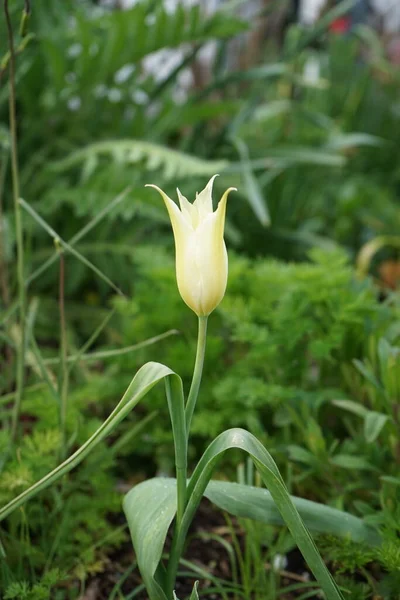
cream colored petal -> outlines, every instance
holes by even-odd
[[[224,193],[219,202],[217,207],[216,214],[218,217],[217,221],[218,221],[219,232],[223,237],[225,224],[226,208],[227,200],[228,196],[231,191],[237,191],[237,188],[229,187]]]
[[[201,316],[210,314],[220,303],[225,293],[228,274],[228,259],[225,244],[223,239],[227,199],[229,192],[235,188],[230,188],[224,194],[215,213],[208,214],[199,225],[185,241],[184,252],[177,257],[177,277],[179,289],[182,297],[191,309]]]
[[[196,277],[194,273],[190,271],[190,264],[192,261],[192,247],[193,229],[175,203],[156,185],[148,184],[148,187],[152,187],[158,191],[163,198],[169,214],[173,230],[175,242],[176,266],[176,272],[178,288],[183,299],[190,308],[196,312]],[[185,283],[182,278],[187,276],[188,271],[190,274],[191,280]]]
[[[222,299],[226,289],[228,269],[227,268],[227,259],[225,246],[217,213],[213,213],[206,219],[201,224],[195,231],[196,237],[196,269],[201,275],[200,295],[199,306],[199,314],[205,315],[210,314]]]
[[[177,252],[176,259],[176,273],[178,288],[182,298],[185,302],[195,313],[199,315],[201,310],[202,278],[201,274],[196,263],[197,251],[196,237],[193,231],[191,235],[186,237],[181,247],[181,252]]]
[[[226,289],[228,273],[228,262],[226,248],[223,237],[225,221],[227,199],[230,191],[236,188],[229,188],[222,197],[218,205],[216,212],[209,216],[196,231],[198,238],[198,245],[201,249],[197,259],[198,268],[202,275],[202,285],[204,289],[204,293],[202,294],[201,307],[204,314],[208,314],[213,311],[223,298]]]
[[[162,196],[167,207],[173,228],[176,248],[176,272],[178,287],[181,295],[186,304],[199,316],[208,315],[217,307],[224,295],[227,283],[228,263],[226,248],[223,238],[227,197],[230,191],[236,188],[229,188],[222,197],[215,212],[205,210],[206,200],[204,194],[208,187],[210,203],[213,177],[202,193],[203,197],[195,208],[197,218],[202,214],[195,229],[187,220],[187,215],[183,211],[189,212],[193,206],[178,192],[182,210],[157,186],[152,185]]]
[[[182,195],[179,189],[177,187],[177,193],[182,213],[188,223],[195,227],[197,226],[198,218],[198,213],[194,206],[188,201],[186,197]]]
[[[153,184],[148,184],[144,187],[152,187],[158,191],[162,197],[166,206],[171,222],[175,234],[176,234],[175,230],[183,229],[187,229],[189,227],[187,222],[176,203],[162,190],[157,186]]]
[[[193,204],[198,210],[199,214],[200,221],[204,218],[209,214],[213,212],[212,198],[212,193],[213,185],[215,178],[219,175],[215,174],[210,180],[204,189],[198,194],[196,194],[196,198]]]

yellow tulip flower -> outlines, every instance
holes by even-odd
[[[237,188],[229,188],[222,197],[214,213],[212,203],[212,188],[216,174],[210,180],[205,189],[196,195],[196,199],[191,204],[177,189],[180,207],[172,200],[156,185],[149,185],[157,190],[163,198],[168,211],[174,233],[176,254],[176,273],[178,288],[184,302],[199,316],[208,316],[220,303],[225,293],[228,273],[228,263],[226,247],[223,239],[227,198],[230,191]]]

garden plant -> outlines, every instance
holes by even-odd
[[[132,3],[88,0],[2,1],[0,22],[0,597],[6,600],[196,600],[294,600],[316,598],[355,600],[398,600],[400,587],[400,430],[399,173],[396,146],[400,129],[400,72],[385,50],[389,40],[364,22],[342,36],[335,27],[353,13],[353,0],[331,3],[311,27],[296,23],[292,2],[261,2],[249,20],[248,1],[221,2],[215,12],[205,10],[203,3],[142,0]]]
[[[143,366],[135,376],[121,401],[112,414],[82,447],[56,469],[12,501],[0,511],[1,519],[31,497],[55,481],[81,461],[91,448],[114,428],[157,382],[165,378],[166,394],[173,433],[175,453],[176,480],[164,479],[153,479],[134,488],[125,499],[125,509],[139,566],[150,600],[172,598],[179,561],[182,554],[188,529],[198,505],[209,484],[214,469],[221,455],[231,448],[240,448],[251,456],[277,507],[328,599],[343,598],[322,561],[311,537],[289,495],[279,471],[270,454],[253,435],[243,429],[233,429],[223,432],[209,445],[187,483],[187,448],[191,423],[201,382],[206,342],[207,320],[224,296],[228,273],[228,259],[223,237],[227,197],[232,188],[227,190],[220,201],[217,210],[213,213],[212,192],[214,176],[192,204],[178,191],[180,209],[159,187],[168,210],[174,232],[176,248],[176,273],[179,290],[186,304],[197,314],[199,321],[198,346],[190,391],[185,402],[181,378],[163,364],[150,362]],[[364,536],[366,542],[379,539],[353,516],[316,506],[307,506],[309,513],[317,515],[316,520],[327,518],[328,529],[334,531],[341,526],[343,536]],[[174,536],[166,570],[159,564],[168,529],[176,514]],[[246,513],[251,514],[253,503],[251,489],[242,489],[238,486],[231,501],[235,506],[239,493],[248,507]],[[212,483],[210,497],[216,494],[230,500],[224,484]],[[265,513],[270,509],[270,502],[266,502]],[[197,597],[196,585],[192,597]],[[313,517],[308,521],[313,528]]]

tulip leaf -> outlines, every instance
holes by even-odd
[[[343,597],[323,561],[310,534],[291,499],[277,466],[269,453],[256,437],[242,429],[235,428],[226,431],[218,436],[209,446],[203,455],[194,471],[187,489],[188,504],[182,522],[182,539],[178,540],[177,547],[179,551],[184,545],[184,539],[195,511],[218,463],[227,450],[235,448],[245,451],[253,461],[262,479],[277,507],[294,540],[328,600],[342,600]]]
[[[347,513],[306,500],[289,496],[275,463],[260,442],[248,432],[237,428],[221,434],[209,447],[198,464],[188,485],[188,505],[182,521],[181,550],[184,545],[185,536],[203,495],[219,507],[234,515],[249,518],[268,524],[287,524],[310,567],[329,600],[342,598],[320,557],[306,526],[316,533],[329,533],[369,544],[378,544],[380,539],[373,529],[364,524],[362,520]],[[142,483],[132,489],[124,499],[124,509],[128,522],[140,570],[148,592],[150,600],[166,600],[162,588],[164,571],[160,564],[164,543],[176,510],[176,483],[174,479],[156,478]],[[225,451],[231,448],[241,448],[249,453],[270,490],[228,482],[210,481],[214,467]]]
[[[167,377],[173,379],[175,385],[181,387],[181,378],[163,364],[150,361],[140,368],[132,380],[125,394],[110,415],[81,447],[56,468],[0,509],[0,521],[7,517],[10,513],[48,487],[79,464],[94,448],[97,444],[104,440],[150,390],[159,382]]]
[[[136,486],[124,497],[124,511],[128,521],[134,548],[140,571],[150,600],[168,600],[162,588],[162,570],[159,566],[168,530],[176,513],[176,480],[167,478],[156,478],[146,481]]]
[[[161,588],[163,571],[159,566],[166,537],[176,511],[176,480],[171,478],[154,478],[135,486],[124,498],[124,510],[127,518],[138,563],[150,600],[165,600],[165,594]],[[266,489],[229,482],[210,480],[203,495],[218,507],[235,516],[252,519],[270,525],[284,525],[285,523],[270,492]],[[295,497],[290,498],[307,527],[314,533],[324,533],[346,538],[358,543],[373,545],[379,544],[380,538],[376,531],[367,525],[360,519],[348,513],[314,502]]]
[[[284,525],[283,519],[269,491],[263,488],[222,481],[210,481],[204,494],[208,499],[222,509],[235,516],[252,519],[271,525]],[[349,539],[355,542],[371,545],[379,544],[380,539],[375,530],[368,526],[359,518],[351,514],[313,501],[291,496],[291,500],[298,511],[306,526],[314,533],[330,534]]]

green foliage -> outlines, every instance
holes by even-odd
[[[225,425],[246,426],[258,434],[264,430],[263,422],[267,414],[269,424],[297,424],[291,408],[296,407],[309,416],[318,414],[321,405],[338,395],[336,371],[361,354],[365,338],[371,330],[385,328],[391,318],[388,310],[377,302],[373,289],[367,282],[356,282],[344,254],[318,251],[313,253],[314,264],[286,265],[278,262],[261,260],[252,262],[247,259],[231,256],[229,287],[218,316],[214,316],[208,343],[205,384],[198,413],[194,422],[194,434],[203,436],[216,435]],[[171,322],[185,333],[168,344],[168,362],[173,369],[179,365],[181,374],[188,377],[191,372],[193,356],[187,349],[194,346],[195,325],[190,313],[186,311],[175,288],[173,263],[160,249],[136,249],[135,294],[132,303],[117,301],[119,312],[127,317],[124,323],[125,344],[146,336],[151,331],[162,331]],[[163,347],[159,346],[153,350],[158,358],[162,357]],[[148,356],[147,350],[137,356],[141,361]],[[125,366],[127,357],[120,363]],[[213,409],[217,402],[218,412]]]
[[[10,584],[7,588],[4,595],[4,600],[49,600],[51,589],[64,579],[62,572],[57,569],[51,569],[44,574],[40,581],[31,586],[28,582],[23,581]]]
[[[246,249],[255,254],[270,253],[287,258],[304,257],[310,245],[327,246],[334,241],[344,245],[354,252],[377,232],[397,235],[399,224],[397,204],[398,171],[393,153],[400,125],[399,115],[395,108],[400,84],[398,72],[386,59],[382,46],[374,33],[367,29],[360,29],[352,36],[328,36],[317,50],[306,45],[299,51],[292,51],[286,46],[286,70],[270,84],[257,104],[251,98],[245,104],[239,117],[231,125],[231,132],[245,143],[255,173],[260,195],[267,201],[272,228],[265,232],[249,219],[249,213],[245,207],[238,210],[237,223],[248,220],[243,236]],[[335,169],[322,164],[326,153],[334,150],[344,159]],[[286,35],[287,45],[293,38],[301,41],[301,32],[294,27]],[[306,161],[318,161],[318,153],[322,159],[317,169]],[[253,194],[251,187],[246,186],[247,193]]]
[[[378,551],[374,548],[365,544],[356,544],[348,538],[342,538],[325,536],[327,537],[321,539],[322,546],[326,550],[330,560],[334,561],[338,573],[344,573],[348,572],[352,574],[362,567],[373,561],[376,557]]]
[[[251,261],[242,257],[230,256],[230,280],[226,297],[212,320],[206,364],[206,373],[193,425],[198,440],[217,434],[227,425],[248,427],[282,453],[282,462],[291,474],[292,484],[299,493],[327,499],[336,507],[351,506],[363,515],[362,504],[368,502],[372,523],[378,525],[379,497],[382,492],[382,473],[395,478],[396,466],[392,461],[395,439],[377,433],[373,445],[364,433],[363,420],[354,416],[361,432],[359,437],[345,412],[334,414],[331,409],[332,401],[358,390],[352,403],[364,411],[365,395],[355,362],[364,353],[367,341],[390,332],[391,321],[397,313],[396,304],[380,303],[370,281],[357,281],[343,252],[311,252],[312,264],[287,264],[263,260]],[[146,336],[150,329],[162,330],[171,319],[185,333],[169,342],[167,348],[158,345],[151,353],[172,366],[180,365],[180,371],[189,378],[194,354],[194,323],[175,289],[173,261],[158,248],[142,248],[136,255],[136,295],[131,303],[117,300],[118,311],[123,319],[126,343],[132,343],[136,336]],[[361,567],[370,560],[376,560],[385,568],[382,556],[365,550],[335,543],[334,564],[342,564],[345,572]],[[155,422],[151,438],[159,449],[160,464],[167,469],[168,435]],[[386,508],[379,522],[396,521],[395,510],[390,491],[385,486]],[[155,395],[151,405],[163,411],[162,398]],[[124,370],[130,362],[125,358],[119,364]],[[357,593],[363,594],[365,586],[359,586]],[[145,350],[139,360],[147,359]],[[347,429],[354,439],[346,438]],[[354,475],[349,483],[349,472]]]
[[[368,600],[371,596],[371,590],[368,584],[355,582],[355,581],[348,577],[338,575],[337,578],[338,585],[340,586],[343,593],[345,599],[352,600]]]
[[[240,192],[229,204],[227,236],[231,252],[229,288],[223,303],[211,319],[204,381],[195,418],[192,460],[206,441],[228,427],[244,426],[260,437],[277,459],[291,492],[356,514],[381,532],[383,544],[375,551],[336,538],[325,541],[325,554],[333,562],[349,599],[364,600],[373,594],[396,599],[399,588],[399,434],[399,294],[380,294],[370,281],[356,279],[350,260],[363,244],[378,235],[397,236],[399,231],[397,145],[400,129],[399,76],[372,30],[359,27],[352,36],[329,36],[320,23],[311,33],[290,26],[278,53],[269,43],[258,67],[226,71],[227,39],[248,27],[229,10],[206,15],[198,6],[165,10],[161,2],[143,0],[127,11],[103,9],[91,1],[51,0],[34,4],[27,37],[16,34],[19,155],[22,195],[65,241],[72,239],[84,224],[95,230],[70,245],[124,290],[129,299],[111,299],[109,286],[75,257],[65,254],[67,349],[72,355],[99,329],[88,350],[117,350],[176,327],[179,334],[147,349],[92,361],[78,360],[69,373],[67,435],[70,452],[86,440],[110,412],[135,371],[148,359],[164,361],[183,376],[186,390],[189,386],[195,351],[196,323],[178,296],[175,283],[168,218],[161,201],[142,186],[153,181],[170,192],[177,184],[191,198],[209,175],[221,171],[216,190],[236,184]],[[171,438],[163,392],[155,389],[137,415],[121,426],[121,438],[102,443],[78,470],[9,518],[1,536],[6,554],[0,576],[5,598],[77,597],[76,579],[83,590],[88,576],[105,568],[108,554],[127,537],[116,525],[121,506],[117,482],[173,470]],[[49,392],[42,363],[57,389],[62,378],[57,360],[59,258],[51,268],[27,283],[29,303],[26,382],[19,440],[10,448],[8,426],[13,399],[14,350],[21,332],[15,322],[15,306],[1,290],[0,310],[1,412],[0,504],[5,503],[60,463],[61,437],[57,394]],[[0,193],[2,204],[0,261],[6,256],[11,296],[15,293],[15,239],[9,176],[8,86],[0,88]],[[26,274],[30,277],[54,251],[53,241],[29,215],[24,215]],[[218,54],[204,84],[188,90],[183,104],[180,82],[187,69],[197,70],[195,60],[204,43],[217,38]],[[178,47],[182,52],[169,76],[149,68],[154,51]],[[264,560],[260,531],[248,528],[247,548]],[[132,186],[126,197],[96,222],[101,210],[126,186]],[[17,32],[23,2],[10,0],[11,18]],[[0,56],[7,55],[5,21],[0,18]],[[132,432],[147,415],[139,445],[134,446]],[[393,250],[383,249],[374,257],[373,270],[383,257],[397,257]],[[111,304],[116,308],[112,318],[103,326]],[[227,463],[234,473],[235,455]]]
[[[116,489],[115,465],[118,454],[103,446],[76,472],[73,479],[64,478],[60,485],[54,487],[46,494],[41,494],[29,503],[22,512],[15,512],[10,518],[2,537],[8,567],[0,572],[0,584],[3,589],[7,586],[7,598],[49,598],[49,589],[63,578],[56,575],[54,581],[50,583],[50,574],[60,569],[66,578],[78,578],[84,580],[91,572],[99,572],[107,565],[106,554],[127,539],[123,528],[113,526],[110,517],[120,511],[120,496]],[[2,471],[0,490],[0,502],[2,506],[56,467],[59,462],[60,434],[57,424],[57,411],[49,411],[49,404],[52,400],[49,393],[33,393],[24,405],[26,422],[35,423],[36,419],[41,419],[25,435]],[[99,423],[98,419],[84,415],[90,402],[74,404],[72,399],[69,415],[70,434],[75,442],[81,444]],[[28,568],[36,582],[32,585],[20,580],[27,576]],[[49,565],[53,568],[40,579],[40,575]]]
[[[165,180],[194,176],[209,176],[226,167],[226,161],[207,161],[186,155],[161,146],[138,140],[114,140],[116,141],[103,142],[92,145],[82,150],[75,152],[70,156],[51,167],[60,173],[69,168],[76,166],[82,167],[82,177],[84,182],[99,166],[99,159],[103,156],[110,156],[113,161],[129,165],[145,160],[145,166],[146,170],[163,169],[162,175]]]
[[[155,167],[161,151],[146,145],[145,139],[157,140],[152,133],[161,114],[167,110],[177,125],[182,111],[173,105],[166,93],[176,81],[181,69],[186,66],[186,50],[170,81],[158,82],[151,73],[143,72],[142,59],[160,49],[178,47],[185,43],[193,44],[198,50],[205,41],[217,37],[228,37],[243,29],[244,24],[234,17],[217,13],[206,16],[200,6],[186,7],[180,4],[172,11],[167,11],[162,4],[146,0],[125,11],[111,11],[93,7],[88,3],[65,12],[57,10],[52,14],[39,8],[36,17],[38,25],[37,44],[25,59],[25,74],[19,85],[23,115],[21,136],[22,176],[25,184],[29,186],[31,198],[37,192],[60,203],[68,189],[74,186],[74,180],[52,176],[47,168],[50,156],[52,161],[56,156],[64,158],[66,153],[94,140],[118,136],[139,138],[136,143],[136,154],[145,153]],[[113,186],[107,185],[113,195],[121,179],[121,169],[114,169],[111,164],[108,169],[108,179],[112,173]],[[150,108],[158,102],[162,104],[152,118]],[[44,131],[42,124],[45,119],[52,126]],[[124,180],[135,179],[125,169]],[[192,169],[196,169],[196,159],[192,158]],[[133,159],[134,144],[128,155]],[[35,156],[31,156],[31,148],[35,146]],[[85,192],[78,197],[84,201]],[[70,23],[65,26],[66,17]]]

